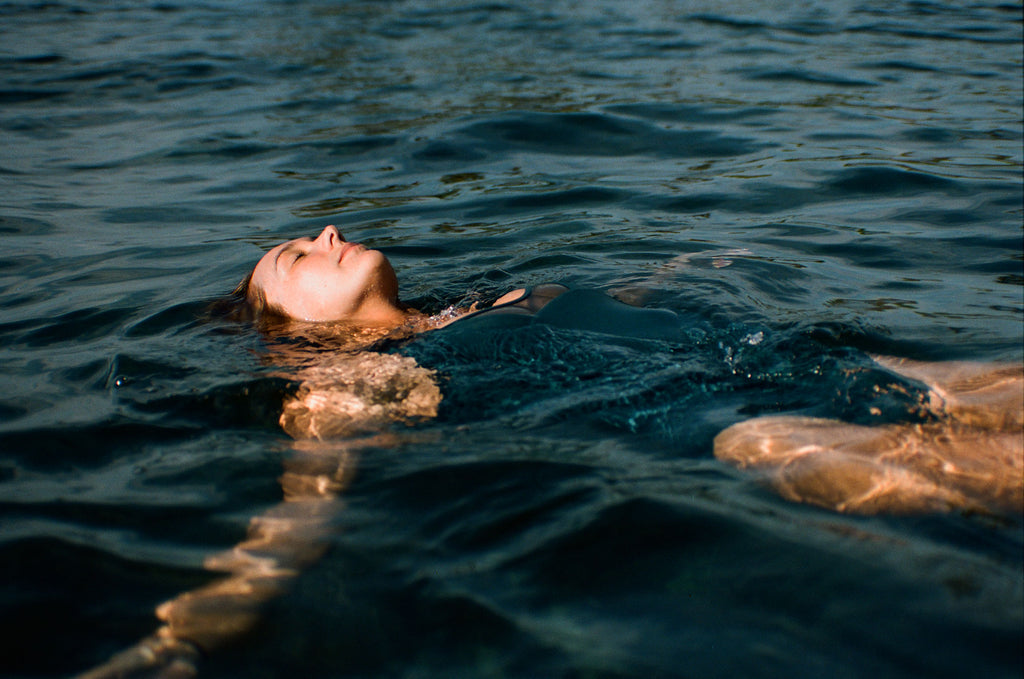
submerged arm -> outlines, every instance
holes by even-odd
[[[335,520],[344,505],[339,497],[354,473],[359,450],[388,444],[394,437],[382,431],[391,423],[433,417],[442,398],[432,372],[419,367],[408,357],[368,353],[333,355],[314,368],[302,370],[297,377],[303,381],[296,395],[285,403],[279,424],[295,440],[280,479],[284,500],[251,520],[245,539],[228,551],[209,557],[203,566],[226,576],[198,589],[185,592],[157,607],[157,616],[164,624],[151,636],[111,658],[107,663],[82,675],[79,679],[112,679],[125,677],[182,678],[195,676],[200,653],[213,651],[241,638],[258,624],[264,604],[285,593],[302,570],[321,557],[329,546]]]

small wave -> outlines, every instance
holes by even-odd
[[[489,121],[474,123],[462,130],[462,134],[485,144],[492,152],[508,153],[514,150],[529,150],[542,153],[572,156],[608,156],[647,155],[659,157],[723,157],[745,155],[759,148],[752,140],[725,136],[714,130],[699,131],[666,129],[632,119],[596,113],[543,114],[522,113]]]
[[[804,70],[784,69],[754,69],[740,72],[746,77],[752,80],[790,82],[838,87],[875,87],[876,83],[864,80],[850,78],[835,74]]]
[[[937,175],[888,167],[859,167],[842,170],[827,182],[827,189],[843,193],[858,194],[910,195],[919,193],[936,191],[947,192],[966,192],[959,182]]]

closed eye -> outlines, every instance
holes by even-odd
[[[288,268],[294,267],[297,262],[308,253],[295,249],[292,250],[293,255],[288,263]]]

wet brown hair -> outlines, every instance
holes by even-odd
[[[284,320],[288,318],[284,310],[268,301],[262,288],[253,284],[254,269],[248,273],[228,295],[213,302],[210,308],[212,314],[221,317],[239,321],[255,321]]]

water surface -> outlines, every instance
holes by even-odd
[[[787,502],[712,457],[711,439],[727,425],[763,413],[808,412],[851,420],[901,417],[871,386],[846,377],[872,351],[926,360],[1022,358],[1022,4],[840,0],[824,4],[736,2],[210,2],[0,3],[0,357],[0,634],[4,677],[61,677],[91,666],[156,629],[155,605],[212,579],[202,559],[243,539],[248,520],[280,502],[281,461],[294,451],[276,418],[295,385],[277,375],[255,330],[205,318],[206,303],[234,287],[266,247],[335,223],[348,237],[383,249],[399,271],[403,296],[430,312],[547,280],[613,292],[682,314],[689,330],[674,342],[535,327],[457,347],[438,334],[393,349],[437,371],[444,398],[437,419],[395,430],[386,445],[363,445],[326,554],[265,612],[265,625],[234,648],[208,657],[203,676],[581,676],[1021,676],[1023,538],[1019,516],[847,517]]]

